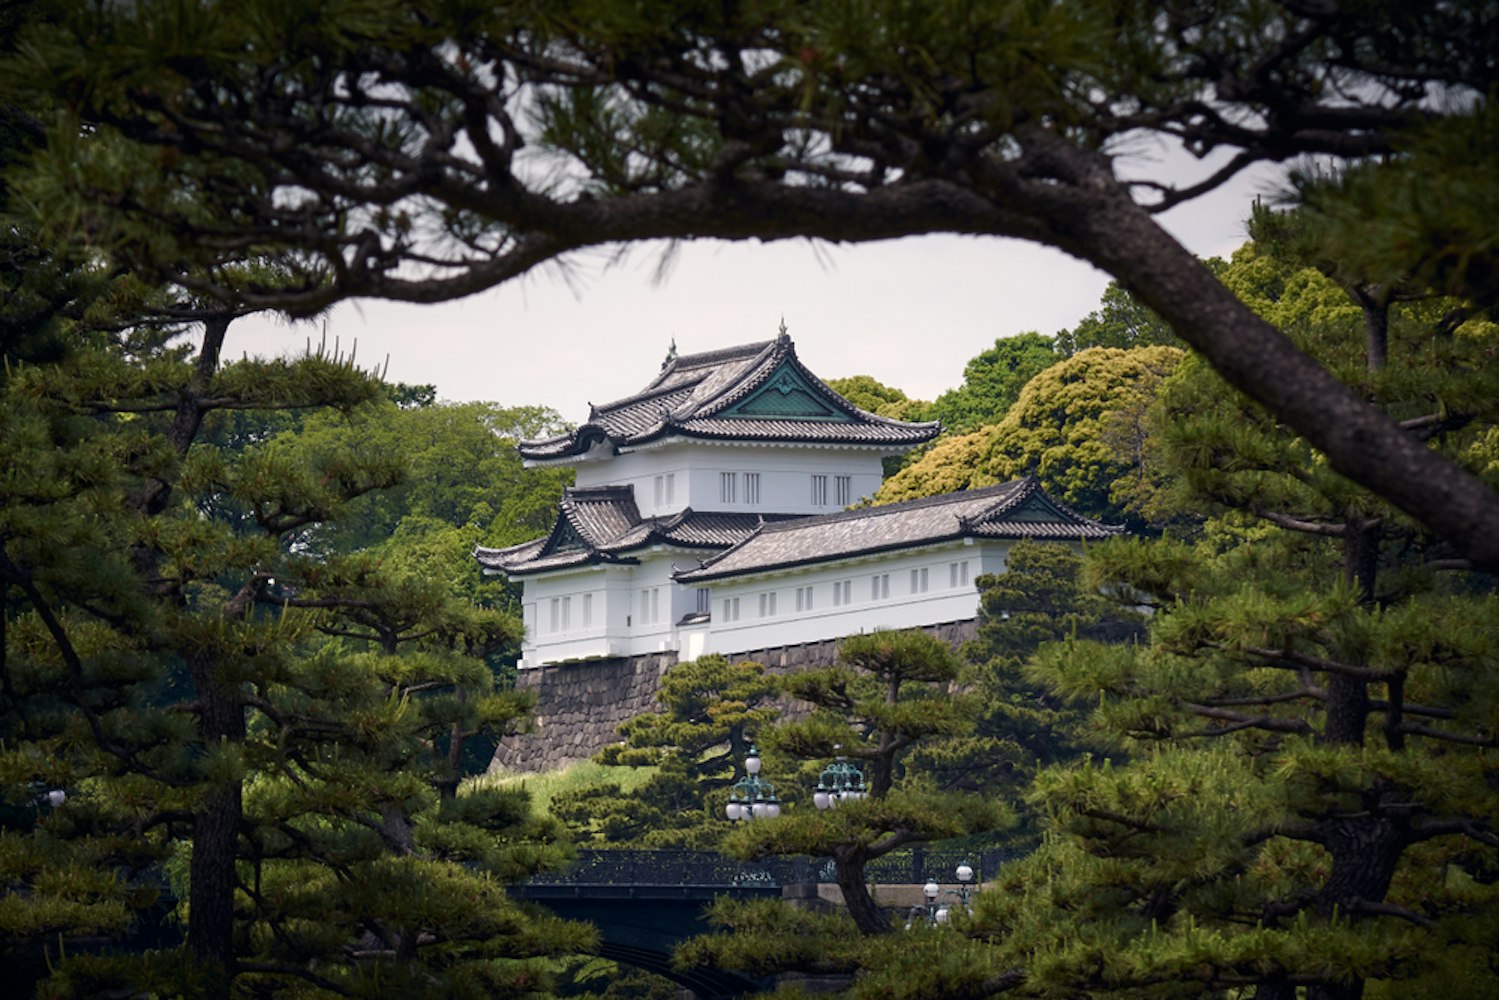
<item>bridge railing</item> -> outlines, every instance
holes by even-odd
[[[802,856],[768,858],[748,863],[713,852],[678,850],[622,849],[580,849],[576,860],[564,869],[535,876],[528,882],[533,885],[763,886],[768,887],[836,881],[833,859]],[[865,869],[869,882],[883,884],[923,884],[931,879],[941,883],[955,882],[954,871],[961,862],[973,866],[977,882],[994,878],[1001,864],[1015,855],[1007,852],[917,848],[896,852],[870,862]]]

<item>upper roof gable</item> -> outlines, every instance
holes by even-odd
[[[545,440],[520,443],[521,456],[532,461],[567,460],[606,444],[617,450],[669,437],[816,444],[859,444],[900,451],[932,439],[940,431],[939,423],[908,423],[889,419],[858,409],[826,385],[799,362],[791,339],[783,332],[776,340],[673,358],[640,393],[591,409],[589,420],[573,432]]]

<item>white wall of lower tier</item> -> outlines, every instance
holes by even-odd
[[[604,565],[525,578],[524,614],[526,629],[522,669],[562,662],[675,650],[684,661],[708,653],[730,653],[830,639],[880,629],[909,628],[970,619],[978,614],[977,576],[1004,571],[1010,542],[968,540],[708,584],[705,588],[672,582],[673,563],[683,568],[696,562],[690,554],[665,548],[646,553],[638,565]],[[683,617],[705,605],[711,613],[709,622],[677,626]]]
[[[882,483],[882,455],[890,449],[785,446],[734,442],[723,445],[671,442],[609,457],[584,459],[576,463],[576,486],[632,485],[638,508],[643,516],[670,515],[690,506],[693,510],[809,514],[834,512],[875,493]]]

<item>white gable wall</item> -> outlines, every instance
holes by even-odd
[[[576,486],[632,485],[636,503],[643,516],[669,515],[690,507],[697,511],[724,511],[799,514],[831,513],[874,494],[882,483],[882,456],[889,448],[783,446],[735,442],[719,445],[675,440],[658,446],[619,454],[610,459],[580,462],[576,467]],[[822,476],[821,494],[814,494],[813,476]]]

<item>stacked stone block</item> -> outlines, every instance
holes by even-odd
[[[560,768],[589,758],[604,747],[619,740],[618,726],[626,720],[659,708],[656,698],[663,675],[678,660],[674,651],[574,664],[560,664],[523,671],[517,684],[538,694],[532,731],[501,739],[490,770],[538,772]],[[728,654],[731,661],[753,660],[764,664],[775,673],[829,664],[836,658],[838,639]],[[925,630],[956,648],[976,635],[976,619],[929,626]]]

